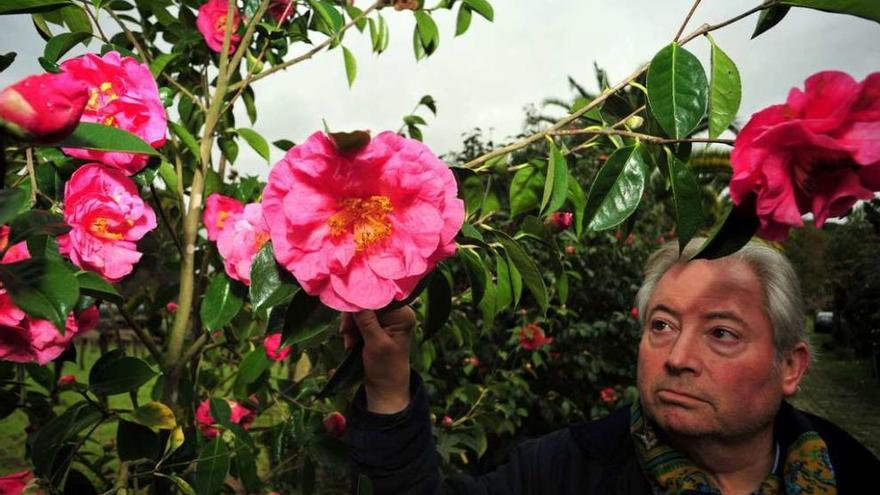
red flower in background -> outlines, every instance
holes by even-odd
[[[20,495],[33,478],[33,474],[29,471],[23,471],[11,474],[6,476],[0,477],[0,494],[5,495]]]
[[[611,404],[617,401],[619,397],[613,387],[606,387],[601,390],[599,396],[600,394],[600,399],[603,403],[607,404]]]
[[[39,143],[48,143],[60,140],[71,134],[79,122],[89,98],[87,85],[64,72],[57,74],[48,73],[30,76],[0,91],[0,125],[12,134],[20,138]]]
[[[219,53],[222,49],[227,22],[229,1],[225,0],[209,0],[199,8],[196,23],[198,29],[210,49]],[[237,8],[233,10],[232,30],[228,52],[231,55],[236,49],[237,45],[241,38],[237,33],[241,22],[241,17]]]
[[[573,214],[570,212],[555,212],[547,218],[546,224],[551,227],[554,231],[559,232],[569,229],[572,225],[573,219]]]
[[[337,411],[335,411],[326,416],[323,422],[325,429],[329,434],[335,437],[340,438],[344,436],[346,429],[346,419],[344,415]]]
[[[267,355],[272,361],[283,361],[291,352],[293,347],[289,346],[279,351],[282,341],[282,334],[279,332],[275,332],[265,337],[263,341],[263,345]]]
[[[828,71],[815,74],[806,80],[804,91],[793,87],[785,104],[771,106],[753,115],[737,138],[731,158],[734,173],[730,183],[730,195],[735,204],[739,204],[752,194],[757,196],[757,213],[760,219],[759,235],[770,240],[785,240],[790,228],[803,226],[802,215],[812,212],[817,226],[821,227],[827,218],[844,215],[857,201],[871,199],[880,188],[880,73],[873,73],[860,83],[844,72]]]
[[[210,399],[206,399],[200,403],[196,411],[195,420],[199,429],[207,439],[211,439],[217,436],[218,431],[215,427],[215,422],[211,414],[210,407]],[[230,410],[230,423],[239,424],[243,429],[247,430],[256,418],[256,412],[242,405],[235,401],[227,400]]]
[[[537,350],[544,346],[552,343],[554,339],[546,337],[544,331],[537,325],[533,323],[530,323],[523,326],[519,331],[520,347],[526,350]]]

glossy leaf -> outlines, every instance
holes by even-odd
[[[251,283],[249,291],[250,299],[256,311],[264,310],[281,303],[292,295],[296,289],[292,276],[276,262],[272,248],[271,242],[267,242],[254,258],[250,275]]]
[[[347,80],[350,88],[355,80],[357,75],[357,62],[354,56],[349,49],[343,46],[342,48],[345,68]]]
[[[562,153],[555,144],[551,140],[550,145],[550,155],[548,158],[548,164],[547,175],[544,186],[541,204],[541,210],[543,215],[547,215],[552,213],[559,209],[565,202],[568,191],[568,186],[569,174],[566,160]]]
[[[303,290],[299,290],[294,296],[286,310],[282,330],[282,342],[286,345],[294,345],[305,341],[329,329],[335,325],[339,313],[321,303],[318,297],[309,295]],[[270,327],[269,332],[278,330]]]
[[[430,56],[439,47],[439,31],[437,26],[431,15],[421,10],[414,11],[416,22],[416,30],[420,44],[426,55]]]
[[[780,4],[789,6],[804,7],[835,13],[839,13],[852,15],[875,21],[880,23],[880,3],[875,0],[779,0]]]
[[[544,313],[549,305],[546,286],[539,270],[533,259],[526,252],[515,240],[500,232],[496,232],[512,264],[517,270],[522,277],[523,283],[527,287]]]
[[[465,4],[483,17],[490,22],[494,20],[494,12],[493,8],[490,3],[486,0],[463,0]]]
[[[63,7],[60,11],[60,13],[65,25],[69,28],[71,32],[78,32],[87,33],[91,35],[93,31],[92,23],[88,15],[84,9],[77,5]]]
[[[754,31],[751,36],[752,39],[767,31],[776,25],[783,19],[790,9],[789,6],[774,5],[774,6],[760,12]]]
[[[158,78],[164,70],[166,66],[181,55],[181,53],[163,53],[158,56],[154,58],[150,65],[150,71],[154,78]]]
[[[18,214],[18,212],[25,208],[27,198],[24,190],[17,188],[5,189],[0,190],[0,225],[5,225]]]
[[[90,39],[92,34],[85,32],[74,32],[72,33],[62,33],[51,38],[46,44],[44,50],[43,57],[52,62],[56,62],[70,50],[78,44]]]
[[[268,143],[264,137],[252,129],[248,128],[240,128],[236,130],[240,136],[250,145],[252,149],[268,162],[270,161],[270,151]]]
[[[80,293],[86,295],[118,304],[123,302],[122,296],[118,292],[113,285],[112,285],[99,275],[93,272],[85,271],[81,271],[75,275],[80,289]]]
[[[132,414],[132,419],[136,422],[144,426],[157,430],[169,430],[174,429],[177,425],[174,413],[169,407],[162,403],[157,401],[151,401],[135,409]]]
[[[0,3],[0,15],[28,13],[42,12],[49,10],[55,10],[73,4],[68,0],[9,0]]]
[[[619,149],[613,153],[599,171],[591,187],[586,201],[585,216],[589,227],[597,231],[613,228],[627,219],[637,208],[643,193],[648,172],[648,167],[640,144]]]
[[[126,356],[114,359],[102,366],[94,365],[89,376],[89,388],[97,395],[113,395],[127,393],[138,388],[153,378],[156,374],[148,364],[139,358]]]
[[[472,17],[472,10],[464,3],[462,3],[459,8],[456,18],[456,27],[455,36],[459,36],[465,33],[468,29],[471,23]]]
[[[264,348],[259,346],[247,353],[241,361],[238,367],[238,371],[235,382],[236,389],[242,389],[248,385],[256,381],[268,367],[271,364]]]
[[[205,444],[201,451],[199,458],[196,464],[195,475],[193,486],[194,491],[200,495],[213,495],[217,493],[222,489],[224,481],[228,472],[230,463],[228,450],[221,436],[217,437]]]
[[[200,315],[203,323],[210,332],[221,328],[228,324],[238,314],[244,303],[241,285],[232,281],[224,274],[217,274],[211,278],[200,308]]]
[[[156,432],[145,426],[132,422],[120,419],[118,422],[116,441],[118,456],[121,461],[132,461],[142,459],[156,459],[161,453],[161,446],[159,437]]]
[[[509,194],[509,198],[512,217],[530,210],[539,206],[540,200],[540,195],[545,182],[545,178],[543,172],[536,166],[530,165],[517,171],[511,182]]]
[[[701,245],[694,259],[713,259],[726,256],[737,251],[749,241],[758,229],[760,222],[756,213],[756,197],[752,194],[738,205],[732,205],[728,207],[720,221],[715,226],[705,242]]]
[[[450,285],[445,275],[439,271],[435,271],[428,285],[427,292],[427,307],[425,319],[423,323],[425,335],[428,336],[436,334],[446,323],[450,315],[452,306],[451,302],[452,296]]]
[[[45,236],[56,237],[61,235],[70,231],[71,227],[66,223],[61,215],[56,214],[43,210],[28,210],[18,215],[9,223],[10,231],[8,241],[10,245],[13,245],[36,236]]]
[[[679,247],[681,251],[704,224],[704,219],[701,201],[701,192],[700,187],[690,169],[671,152],[667,151],[667,160],[669,176],[673,192],[673,200],[675,208]]]
[[[145,154],[159,156],[158,152],[136,135],[121,129],[94,123],[80,122],[72,134],[56,145],[66,147],[92,149],[106,151],[116,151]]]
[[[583,230],[586,206],[586,196],[580,185],[576,180],[573,179],[568,182],[568,200],[571,202],[573,209],[575,232],[576,237],[580,238]]]
[[[652,60],[648,69],[647,80],[648,99],[652,114],[666,133],[673,138],[681,138],[686,136],[695,128],[706,113],[708,101],[708,83],[703,67],[696,57],[676,43],[672,43],[659,51]]]
[[[63,335],[68,313],[72,310],[79,296],[79,288],[75,275],[59,260],[37,257],[18,262],[0,265],[0,280],[15,304],[29,315],[50,320]]]
[[[74,439],[83,431],[102,420],[103,414],[96,406],[89,402],[82,401],[71,406],[61,414],[43,426],[28,438],[28,442],[36,474],[41,475],[49,475],[55,462],[56,455],[64,444]]]
[[[709,111],[709,138],[714,138],[720,135],[730,124],[736,116],[741,102],[741,81],[738,69],[734,62],[718,47],[713,38],[709,36],[711,47],[711,73]]]
[[[0,72],[4,71],[7,68],[13,63],[17,55],[17,52],[10,52],[0,55]]]

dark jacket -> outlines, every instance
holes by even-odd
[[[578,423],[536,439],[523,442],[510,454],[509,462],[493,472],[477,477],[458,475],[444,478],[441,473],[430,424],[428,400],[417,374],[412,373],[412,402],[405,410],[393,415],[378,415],[367,411],[363,388],[358,392],[349,415],[347,435],[357,470],[372,480],[374,494],[381,495],[417,494],[470,495],[508,494],[517,495],[651,495],[651,488],[638,462],[631,437],[629,407],[621,408],[604,418],[595,421]],[[880,461],[846,432],[822,418],[798,411],[784,402],[777,418],[792,414],[803,414],[827,444],[840,495],[880,493]],[[775,434],[783,446],[791,436],[785,421],[777,421]]]

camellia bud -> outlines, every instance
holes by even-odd
[[[61,140],[71,134],[79,122],[84,109],[89,99],[87,86],[66,73],[46,74],[30,76],[0,91],[0,125],[14,136],[36,143],[49,143]]]
[[[576,249],[575,246],[571,245],[569,245],[565,247],[565,253],[569,255],[572,255],[576,253]]]
[[[335,437],[340,438],[344,436],[346,428],[346,420],[343,414],[337,411],[334,411],[324,418],[323,424],[326,430],[329,434]]]
[[[637,129],[644,124],[644,118],[640,116],[632,116],[626,120],[625,124],[627,128],[633,129]]]
[[[545,224],[555,231],[560,232],[569,228],[570,228],[573,222],[573,214],[570,212],[555,212],[546,219]]]
[[[441,425],[446,428],[451,428],[453,425],[453,420],[450,416],[446,415],[445,414],[441,420]]]
[[[58,378],[57,385],[60,388],[67,388],[76,383],[76,377],[73,375],[64,375]]]

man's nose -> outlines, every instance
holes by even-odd
[[[669,353],[666,358],[665,367],[670,374],[680,374],[689,372],[695,374],[699,374],[702,368],[700,355],[698,334],[694,331],[683,330],[679,332],[677,337],[669,349]]]

